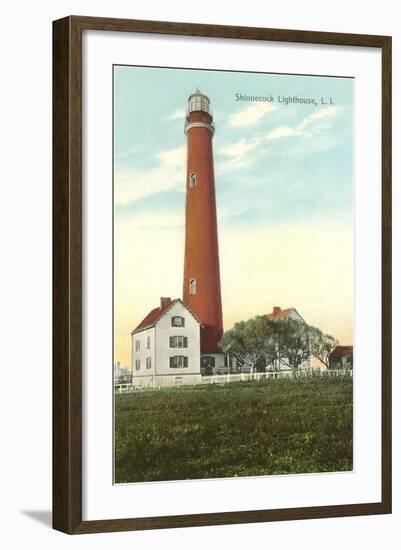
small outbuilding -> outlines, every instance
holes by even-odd
[[[334,348],[329,357],[329,368],[334,369],[353,368],[353,346],[341,346],[339,345]]]

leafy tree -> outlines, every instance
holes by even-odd
[[[286,319],[275,321],[270,320],[265,316],[259,316],[249,320],[236,323],[232,329],[224,334],[222,342],[223,349],[234,355],[240,365],[249,369],[251,373],[255,372],[256,366],[263,360],[265,369],[270,366],[273,370],[280,370],[280,365],[284,364],[291,368],[295,369],[310,356],[308,331],[305,323],[290,319]]]
[[[317,359],[325,366],[329,369],[329,359],[330,355],[334,348],[338,345],[338,341],[334,338],[328,334],[324,334],[321,330],[315,327],[309,327],[310,335],[310,349],[311,355]]]
[[[265,316],[259,316],[249,320],[236,323],[233,328],[225,333],[222,340],[222,348],[236,358],[240,366],[249,369],[251,373],[255,372],[256,366],[264,363],[264,368],[269,368],[273,370],[280,370],[280,366],[284,365],[294,370],[298,370],[301,364],[309,359],[311,354],[328,367],[330,353],[338,343],[332,336],[325,334],[317,328],[310,326],[304,322],[288,318],[277,320],[270,320]]]
[[[247,321],[243,321],[236,323],[232,329],[224,333],[221,344],[224,351],[228,352],[236,358],[241,367],[249,368],[251,373],[255,372],[256,365],[259,359],[264,356],[264,343],[265,339],[264,330],[264,321],[263,317],[256,317]]]
[[[264,325],[265,331],[263,345],[263,355],[265,362],[265,369],[270,368],[268,370],[279,371],[282,361],[282,356],[286,330],[285,329],[285,324],[280,320],[276,321],[270,320],[266,317],[264,317],[265,320]]]
[[[279,320],[275,322],[279,324],[279,340],[280,360],[289,367],[295,370],[310,357],[310,327],[302,321],[295,320],[290,318]]]

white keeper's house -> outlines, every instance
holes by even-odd
[[[152,310],[131,333],[132,345],[132,358],[133,386],[144,388],[174,386],[187,383],[192,384],[199,383],[201,379],[200,364],[200,333],[201,323],[186,305],[179,299],[162,298],[160,300],[160,306]]]

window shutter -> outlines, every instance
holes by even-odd
[[[184,337],[184,340],[183,347],[186,348],[188,347],[188,338],[186,337]]]
[[[188,357],[185,356],[184,359],[184,368],[187,368],[188,366]]]
[[[173,347],[173,338],[171,335],[169,338],[169,344],[170,348]]]
[[[170,368],[173,368],[174,366],[174,358],[172,357],[170,357]]]

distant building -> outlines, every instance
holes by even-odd
[[[138,387],[155,387],[189,383],[199,383],[201,374],[200,367],[200,331],[201,323],[186,305],[179,299],[161,298],[159,307],[152,310],[131,333],[132,345],[132,358],[133,384]]]
[[[294,308],[280,309],[282,308],[276,305],[271,313],[267,314],[267,318],[270,320],[277,320],[289,318],[297,321],[304,322],[304,320],[297,310]]]
[[[118,362],[114,364],[114,383],[115,385],[124,384],[130,384],[132,381],[132,371]]]
[[[329,357],[329,367],[334,369],[337,368],[353,368],[353,346],[341,346],[339,345],[334,348]]]

